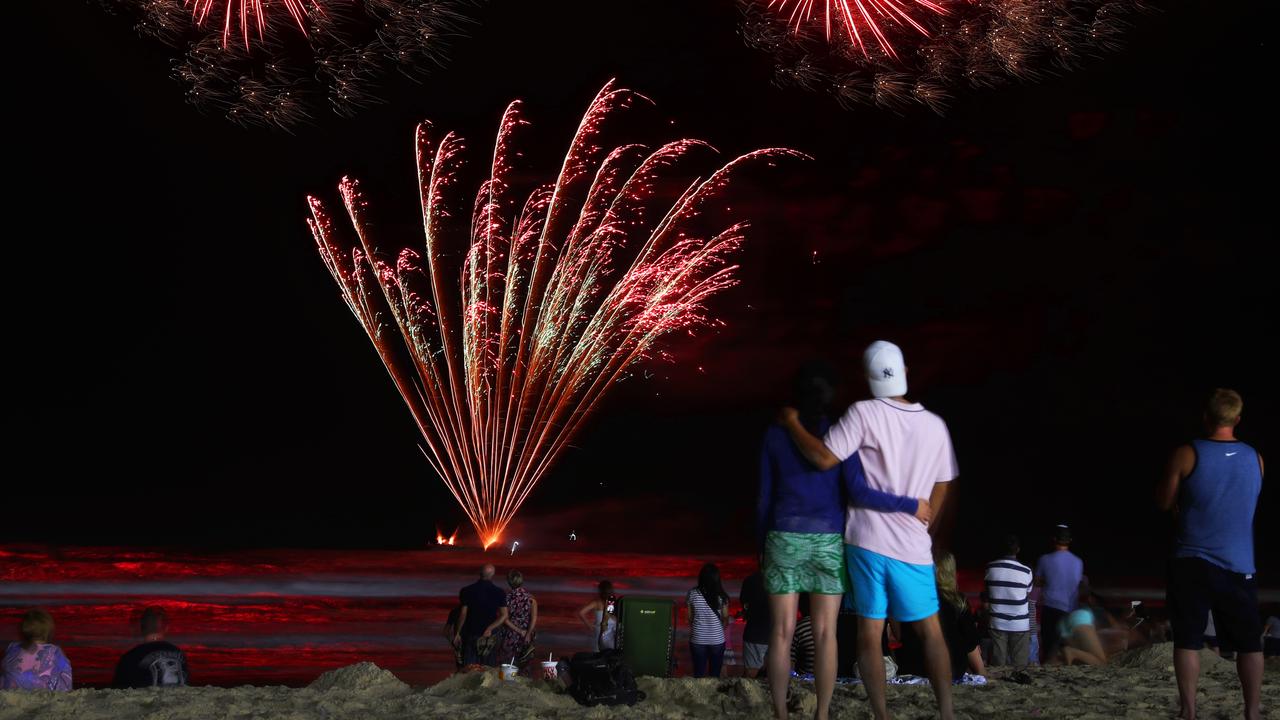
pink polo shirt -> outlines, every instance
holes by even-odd
[[[942,419],[919,404],[905,404],[885,398],[856,402],[828,432],[823,442],[842,462],[856,452],[860,454],[868,487],[901,496],[928,499],[935,483],[949,482],[958,477],[958,467],[948,430]],[[851,506],[846,509],[845,542],[911,564],[932,565],[931,541],[926,525],[912,515],[904,513],[884,513]]]

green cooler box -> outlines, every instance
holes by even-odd
[[[625,661],[635,676],[669,677],[672,667],[675,620],[675,605],[671,599],[644,597],[625,597],[620,600],[619,644]]]

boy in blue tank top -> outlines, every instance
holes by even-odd
[[[1241,418],[1242,398],[1233,390],[1216,389],[1206,407],[1204,419],[1208,436],[1176,449],[1157,494],[1159,507],[1177,514],[1177,534],[1174,555],[1170,565],[1167,598],[1175,644],[1175,671],[1183,720],[1195,720],[1199,662],[1208,615],[1212,608],[1219,640],[1238,653],[1237,668],[1243,691],[1246,720],[1261,718],[1260,699],[1263,668],[1260,621],[1254,563],[1253,522],[1264,471],[1263,460],[1254,448],[1236,439],[1234,430]]]

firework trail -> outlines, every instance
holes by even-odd
[[[828,42],[832,40],[834,26],[841,26],[848,40],[865,55],[867,50],[863,40],[863,33],[869,33],[883,53],[896,58],[896,53],[884,29],[885,23],[912,29],[926,38],[930,33],[913,14],[922,11],[946,15],[946,8],[930,0],[814,0],[769,0],[769,8],[787,16],[787,20],[797,34],[806,27],[818,23],[822,25]]]
[[[738,0],[743,13],[742,33],[748,44],[773,55],[777,82],[829,94],[846,109],[867,104],[896,109],[923,105],[938,113],[944,112],[953,96],[963,88],[987,88],[1013,81],[1028,81],[1079,67],[1088,59],[1119,48],[1130,15],[1143,9],[1142,0],[957,0],[934,3],[880,0]],[[862,42],[859,28],[868,28],[876,43]],[[832,22],[846,29],[843,36],[830,32]],[[908,12],[921,7],[932,12]]]
[[[310,225],[321,256],[348,305],[368,335],[423,435],[423,453],[466,513],[486,548],[499,541],[505,527],[608,389],[640,361],[660,355],[659,341],[673,332],[715,325],[705,301],[736,283],[729,259],[743,241],[743,222],[710,234],[693,229],[707,202],[726,189],[735,170],[748,162],[800,155],[785,149],[762,149],[737,158],[683,188],[670,206],[661,200],[664,180],[693,154],[710,146],[696,140],[677,140],[653,149],[637,144],[610,145],[602,138],[608,118],[645,98],[608,83],[585,113],[554,182],[523,196],[513,187],[520,132],[527,124],[516,101],[507,108],[500,123],[488,176],[476,196],[469,229],[455,218],[463,141],[453,133],[439,134],[425,122],[417,128],[417,156],[425,247],[385,253],[370,235],[365,203],[356,181],[345,177],[339,187],[355,236],[343,237],[322,203],[312,197]]]
[[[238,25],[246,50],[250,44],[251,30],[255,30],[259,40],[264,39],[268,20],[268,5],[262,0],[184,0],[184,4],[189,7],[194,21],[198,27],[217,20],[217,15],[221,13],[222,41],[224,48],[231,42],[233,25]],[[306,33],[306,17],[311,11],[322,12],[318,2],[313,1],[309,3],[302,0],[280,0],[283,6],[300,31]]]
[[[345,117],[377,101],[376,82],[392,68],[416,77],[446,63],[448,47],[469,21],[464,11],[480,0],[99,0],[110,11],[121,10],[135,16],[137,31],[182,51],[174,62],[174,76],[187,87],[187,101],[203,111],[222,115],[237,124],[287,128],[312,118],[317,107],[327,107]]]

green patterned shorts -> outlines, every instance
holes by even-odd
[[[766,591],[772,594],[807,593],[835,595],[846,593],[849,588],[845,567],[843,536],[836,533],[797,533],[770,531],[766,535],[763,569]]]

